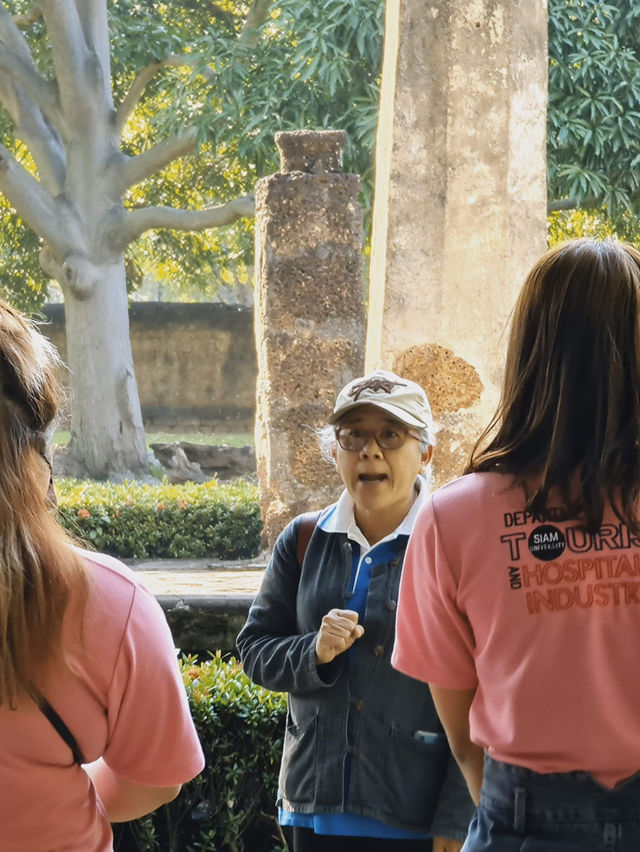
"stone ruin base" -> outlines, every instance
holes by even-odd
[[[254,448],[250,446],[237,447],[226,445],[214,445],[185,442],[172,442],[170,443],[155,443],[150,446],[156,459],[165,470],[169,483],[176,484],[189,481],[202,482],[215,478],[224,481],[239,477],[256,480],[256,460]],[[68,463],[65,447],[54,447],[53,471],[56,476],[75,476],[76,472]]]

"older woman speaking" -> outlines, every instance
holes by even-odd
[[[435,432],[427,396],[420,386],[390,372],[377,371],[349,383],[339,394],[330,421],[330,452],[346,490],[337,502],[320,512],[307,545],[308,523],[302,516],[292,521],[278,538],[260,590],[237,642],[246,673],[255,681],[271,689],[288,692],[288,717],[280,776],[279,817],[282,825],[292,826],[294,852],[317,850],[375,852],[385,850],[457,852],[474,808],[456,769],[427,687],[391,668],[390,657],[394,639],[396,603],[405,549],[415,516],[430,490],[422,473],[431,461]]]

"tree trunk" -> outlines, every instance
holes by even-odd
[[[134,371],[129,332],[129,322],[124,263],[123,259],[117,263],[94,268],[94,283],[86,298],[78,298],[76,288],[65,287],[65,301],[67,352],[71,393],[71,438],[68,450],[68,473],[99,478],[124,478],[141,474],[147,470],[150,458],[146,445],[140,405]]]
[[[41,76],[30,49],[4,3],[0,2],[0,104],[5,106],[33,156],[40,178],[34,176],[0,143],[0,188],[23,220],[44,241],[40,255],[42,269],[61,284],[65,297],[67,345],[71,392],[71,437],[65,467],[70,475],[117,478],[145,474],[152,458],[146,447],[130,342],[124,259],[126,245],[151,228],[200,229],[221,226],[253,213],[253,202],[246,198],[198,211],[151,206],[128,211],[123,200],[129,189],[195,148],[197,132],[191,128],[132,157],[121,151],[121,132],[151,78],[164,64],[155,60],[138,73],[116,111],[112,92],[106,0],[38,0],[45,23],[56,81]],[[257,0],[258,15],[251,25],[254,29],[264,17],[270,0]]]

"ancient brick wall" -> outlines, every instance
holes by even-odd
[[[136,374],[145,425],[158,430],[172,429],[178,431],[193,429],[224,431],[252,431],[255,411],[256,363],[252,309],[212,303],[134,303],[130,310],[131,337]],[[42,329],[58,348],[64,361],[66,357],[66,341],[64,327],[64,305],[46,305],[44,312],[48,322]]]

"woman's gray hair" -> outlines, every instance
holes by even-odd
[[[335,465],[335,460],[332,453],[332,449],[336,445],[337,441],[335,433],[335,427],[330,425],[326,425],[315,430],[319,444],[322,457],[327,461],[334,465]]]

